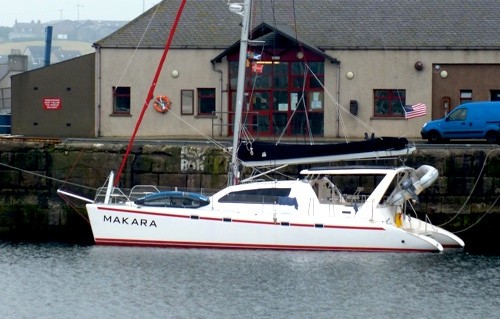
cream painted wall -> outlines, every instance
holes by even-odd
[[[162,50],[139,50],[133,55],[133,50],[115,49],[101,50],[101,71],[97,70],[96,74],[100,74],[101,81],[97,81],[96,104],[101,106],[100,115],[96,116],[97,120],[96,127],[98,127],[100,117],[100,136],[130,136],[140,115],[161,57]],[[180,93],[182,89],[195,91],[195,109],[196,107],[196,88],[216,88],[216,109],[220,110],[221,97],[220,88],[220,73],[214,71],[210,62],[221,51],[215,50],[170,50],[168,54],[154,92],[155,96],[164,95],[168,96],[172,102],[172,109],[167,113],[159,113],[155,111],[151,103],[146,111],[140,128],[137,137],[173,136],[193,136],[198,137],[212,135],[212,117],[198,117],[196,109],[194,115],[181,115],[180,108]],[[112,90],[112,86],[131,86],[131,116],[112,116]],[[223,70],[223,81],[227,82],[227,64],[218,64],[217,67]],[[171,76],[172,70],[176,70],[180,73],[176,79]],[[221,103],[228,105],[225,99]]]
[[[400,50],[360,50],[356,51],[340,50],[325,52],[341,61],[340,66],[325,62],[325,122],[324,126],[325,138],[343,137],[354,138],[362,138],[365,132],[374,132],[380,136],[402,136],[410,138],[420,138],[420,131],[422,124],[431,119],[432,83],[432,64],[469,63],[498,63],[498,51]],[[222,71],[222,84],[220,73],[213,70],[210,61],[222,51],[218,50],[173,50],[169,52],[155,91],[155,96],[166,95],[173,101],[172,109],[166,114],[157,113],[150,104],[145,114],[142,125],[138,133],[138,137],[173,136],[186,136],[193,137],[212,136],[212,117],[199,117],[195,115],[180,115],[180,89],[190,89],[195,91],[195,109],[196,107],[196,88],[216,88],[216,111],[227,111],[227,62],[216,64],[216,68]],[[97,60],[96,105],[101,105],[100,114],[96,114],[96,129],[100,128],[100,136],[130,136],[139,116],[161,55],[163,50],[153,49],[134,50],[106,48],[96,55]],[[406,104],[423,102],[429,107],[427,116],[409,120],[401,119],[373,119],[373,89],[406,89]],[[112,86],[130,86],[132,103],[131,110],[132,117],[109,116],[112,112]],[[227,136],[227,117],[221,120],[224,126],[214,126],[214,136]],[[351,117],[349,113],[349,100],[358,100],[358,118]],[[417,71],[414,67],[415,61],[421,61],[424,66],[423,71]],[[172,78],[171,73],[175,68],[180,74],[178,78]],[[350,80],[345,77],[348,71],[353,72],[354,78]],[[337,99],[342,109],[337,117]]]
[[[382,51],[368,50],[351,51],[345,50],[341,51],[329,51],[325,53],[340,60],[340,69],[339,104],[349,111],[349,100],[357,100],[359,104],[358,117],[362,122],[355,119],[345,112],[340,111],[341,125],[337,125],[335,102],[328,99],[328,94],[325,94],[325,136],[336,137],[338,131],[340,137],[363,137],[365,132],[370,132],[367,127],[371,127],[379,136],[399,136],[413,138],[420,138],[420,129],[425,122],[431,119],[432,97],[432,65],[442,63],[470,64],[479,63],[499,63],[498,51],[460,51],[438,50],[386,50]],[[422,102],[428,106],[427,116],[408,120],[402,119],[373,119],[373,89],[406,89],[406,104],[412,104]],[[328,74],[325,83],[332,96],[336,97],[337,81],[334,70],[338,67],[332,64],[327,67]],[[421,61],[424,67],[422,71],[417,71],[414,67],[415,61]],[[346,73],[350,71],[354,73],[354,78],[350,80],[346,78]]]

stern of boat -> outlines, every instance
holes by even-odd
[[[431,231],[426,231],[422,232],[422,234],[435,240],[441,243],[441,245],[445,248],[464,248],[465,244],[463,240],[454,234],[444,229],[438,227],[435,230]]]
[[[413,232],[418,234],[424,236],[428,237],[438,242],[445,248],[462,248],[465,246],[465,242],[461,238],[449,231],[438,226],[433,225],[429,223],[416,218],[412,218],[408,216],[404,216],[402,219],[402,228],[409,232]]]

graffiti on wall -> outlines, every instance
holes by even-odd
[[[184,146],[181,150],[181,173],[194,172],[204,172],[205,153],[203,149],[194,147]]]

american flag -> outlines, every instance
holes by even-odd
[[[426,115],[426,105],[422,103],[416,103],[418,104],[411,105],[407,105],[403,107],[405,114],[405,119],[409,119]]]

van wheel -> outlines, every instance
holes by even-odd
[[[491,144],[498,144],[500,141],[500,136],[499,138],[500,133],[498,133],[494,131],[489,131],[488,133],[487,131],[486,138],[487,142]]]
[[[436,131],[431,131],[430,133],[429,131],[428,141],[431,143],[437,143],[441,142],[441,138],[440,134]]]

